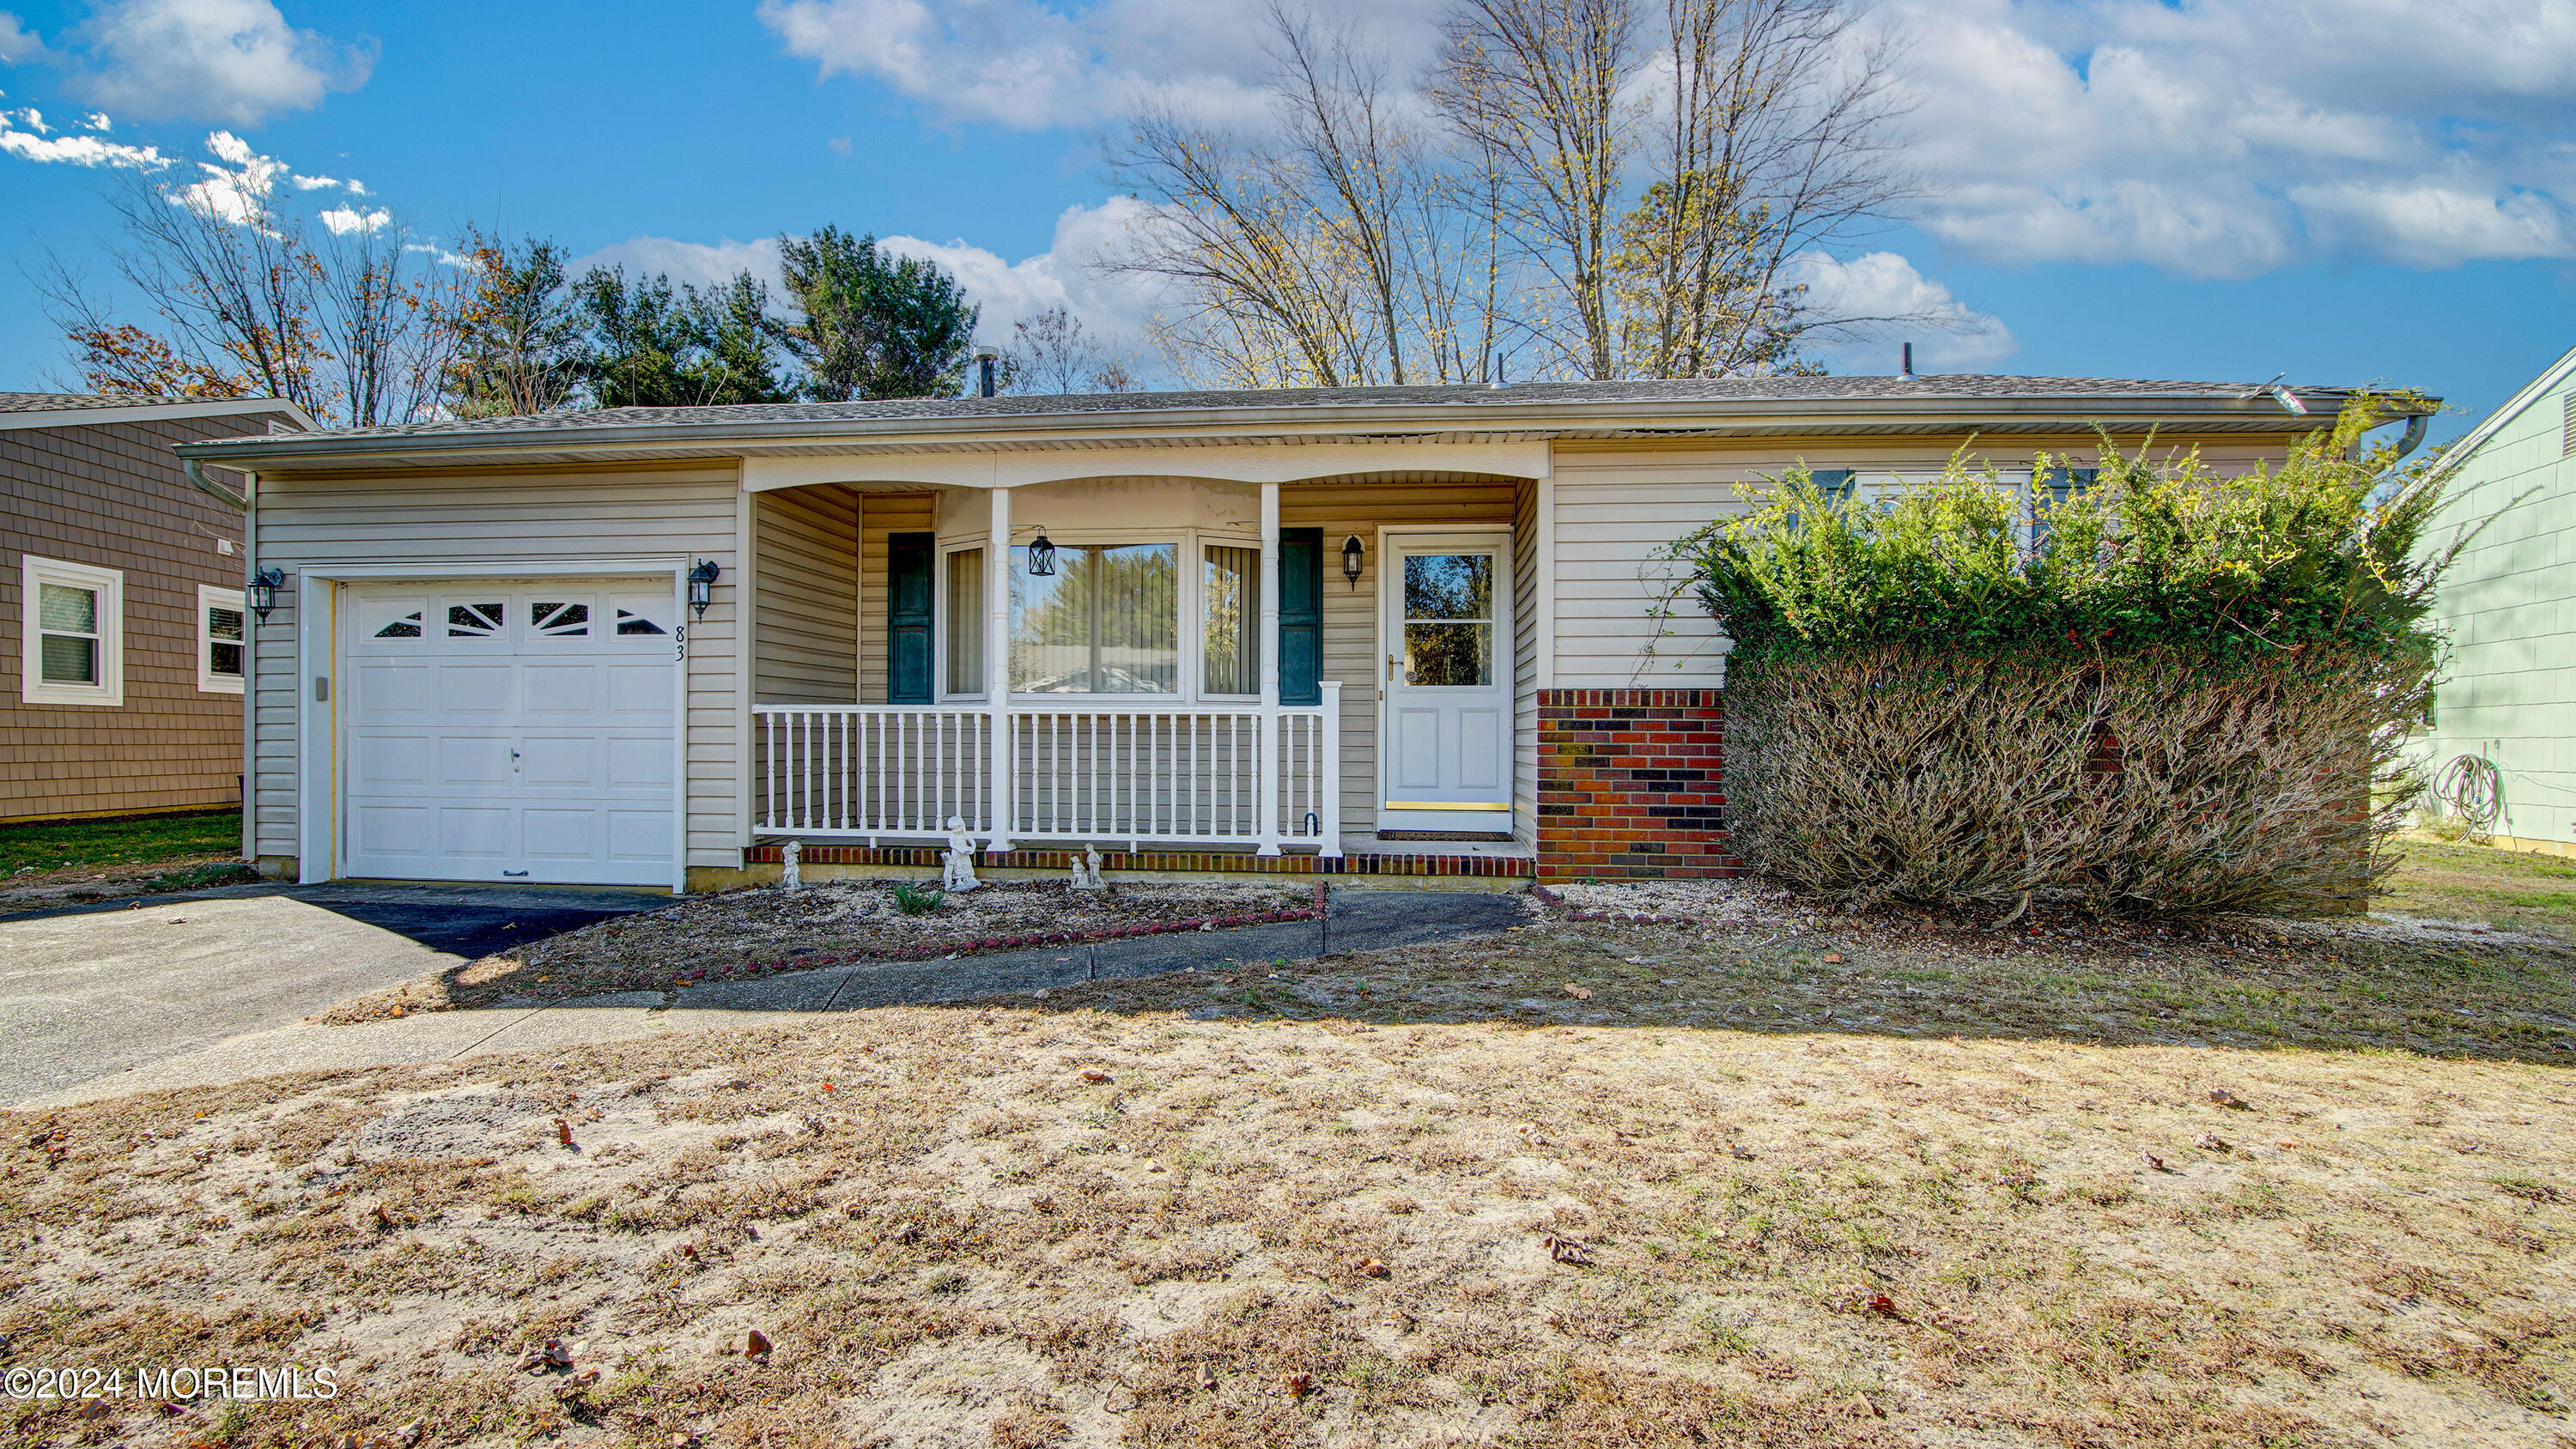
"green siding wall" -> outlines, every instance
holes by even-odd
[[[2484,755],[2500,768],[2504,808],[2495,833],[2527,839],[2576,843],[2576,458],[2566,457],[2565,419],[2576,376],[2531,401],[2466,456],[2451,479],[2445,520],[2436,537],[2445,545],[2459,524],[2498,514],[2460,559],[2443,591],[2436,613],[2452,636],[2453,659],[2431,728],[2419,739],[2425,761],[2435,772],[2461,753]]]

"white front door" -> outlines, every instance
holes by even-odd
[[[673,880],[678,824],[674,801],[679,619],[669,580],[583,580],[533,585],[523,581],[348,588],[340,624],[344,872],[352,876],[504,882],[667,885]]]
[[[1382,549],[1381,571],[1382,707],[1379,832],[1508,833],[1512,830],[1512,554],[1508,533],[1389,534]]]

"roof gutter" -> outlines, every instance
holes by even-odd
[[[206,477],[200,460],[187,456],[183,461],[184,471],[193,487],[237,511],[247,513],[250,505],[247,497],[237,495]]]
[[[1058,437],[1095,441],[1116,438],[1222,441],[1225,434],[1258,428],[1311,430],[1319,441],[1398,428],[1421,432],[1525,432],[1621,425],[1642,435],[1754,418],[1775,421],[1922,423],[1954,418],[1967,424],[2043,415],[2074,427],[2132,417],[2168,422],[2258,416],[2248,397],[2052,397],[2048,398],[1924,398],[1891,409],[1882,398],[1801,404],[1777,402],[1647,406],[1628,401],[1575,404],[1217,408],[851,420],[652,422],[603,427],[545,426],[368,437],[327,433],[213,440],[179,446],[179,455],[233,466],[447,454],[461,456],[543,448],[578,450],[643,446],[850,446],[1012,444]]]

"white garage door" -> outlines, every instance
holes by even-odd
[[[672,881],[676,851],[674,709],[680,636],[668,581],[583,580],[567,585],[507,582],[351,589],[341,628],[345,657],[340,705],[348,875],[387,878],[663,885]]]

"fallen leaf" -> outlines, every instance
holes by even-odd
[[[1361,1260],[1354,1269],[1360,1276],[1371,1278],[1386,1278],[1390,1271],[1382,1261],[1374,1258]]]
[[[2162,1158],[2151,1152],[2142,1152],[2142,1156],[2150,1169],[2162,1173],[2169,1173],[2174,1171]]]
[[[1819,959],[1823,964],[1843,964],[1845,959],[1840,953],[1824,953]]]
[[[2223,1108],[2234,1110],[2251,1110],[2250,1104],[2225,1087],[2211,1087],[2208,1092],[2208,1100],[2213,1104]]]
[[[1081,1079],[1087,1082],[1098,1084],[1106,1084],[1113,1080],[1110,1074],[1105,1071],[1095,1068],[1085,1069],[1080,1073]]]
[[[1579,1242],[1551,1235],[1544,1239],[1543,1243],[1553,1261],[1579,1266],[1590,1265],[1594,1261],[1588,1248]]]
[[[772,1344],[765,1334],[755,1329],[748,1333],[744,1353],[746,1358],[760,1362],[766,1362],[772,1351]]]
[[[391,1231],[395,1226],[380,1202],[371,1210],[375,1229],[380,1232]]]
[[[560,1145],[570,1149],[575,1145],[571,1126],[566,1119],[559,1117],[553,1119],[558,1135]]]
[[[1885,1294],[1873,1294],[1866,1299],[1863,1306],[1867,1312],[1886,1317],[1898,1317],[1897,1307],[1892,1298]]]
[[[2213,1134],[2205,1134],[2197,1145],[2203,1150],[2220,1153],[2226,1153],[2233,1150],[2230,1144]]]
[[[1288,1375],[1283,1383],[1283,1391],[1293,1399],[1301,1399],[1313,1390],[1313,1380],[1311,1374],[1300,1372]]]
[[[1563,987],[1565,993],[1579,1000],[1588,1000],[1593,998],[1594,992],[1589,988],[1573,984],[1568,984]]]

